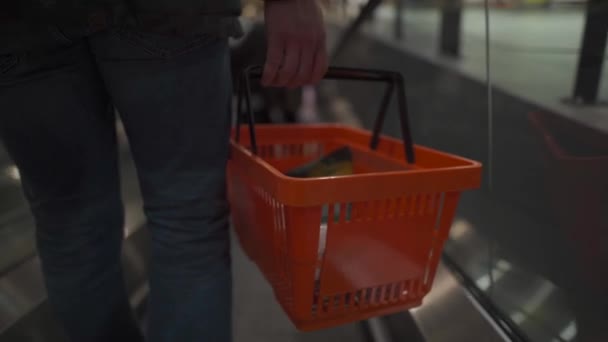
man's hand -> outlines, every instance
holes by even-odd
[[[285,87],[297,87],[305,85],[318,83],[327,71],[328,63],[325,41],[325,31],[322,12],[317,0],[267,0],[265,4],[265,16],[268,46],[266,62],[262,79],[262,84],[266,86]]]

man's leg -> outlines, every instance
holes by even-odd
[[[152,259],[149,332],[149,341],[208,341],[221,342],[230,340],[231,292],[228,210],[225,187],[225,167],[227,163],[231,93],[229,50],[227,41],[202,37],[184,38],[146,34],[122,32],[101,34],[92,39],[95,54],[106,85],[114,103],[121,114],[131,146],[139,176],[152,240]]]
[[[141,338],[130,311],[120,265],[120,250],[123,233],[123,215],[119,188],[114,118],[108,111],[107,98],[86,42],[82,42],[66,47],[59,47],[52,51],[30,53],[20,56],[1,56],[0,85],[0,137],[20,171],[24,189],[36,221],[37,244],[51,306],[72,341],[137,341]]]

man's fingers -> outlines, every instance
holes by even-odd
[[[283,60],[284,50],[284,41],[280,39],[276,38],[272,39],[269,38],[267,54],[262,79],[262,84],[265,86],[271,86],[275,84],[279,70],[281,66]]]
[[[276,81],[273,85],[284,87],[291,83],[297,74],[300,57],[301,50],[298,42],[292,41],[287,41],[287,48],[285,49],[284,64],[280,67]]]
[[[323,78],[327,70],[328,65],[328,61],[325,42],[322,38],[317,44],[303,42],[299,39],[287,39],[283,40],[277,38],[269,40],[267,56],[261,83],[265,86],[284,87],[297,87],[309,84],[316,84]]]
[[[314,58],[314,65],[312,70],[312,74],[310,78],[311,84],[315,84],[322,80],[326,73],[328,69],[328,58],[326,48],[325,41],[321,41],[318,45]]]
[[[314,55],[315,53],[314,44],[308,44],[302,47],[300,56],[299,67],[296,75],[290,84],[287,85],[290,87],[299,87],[305,85],[310,84],[312,75],[315,56]]]

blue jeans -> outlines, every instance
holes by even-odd
[[[228,207],[225,188],[225,167],[227,163],[231,93],[228,40],[208,37],[175,37],[114,30],[76,39],[60,36],[52,48],[20,54],[0,56],[0,138],[20,170],[24,189],[37,224],[37,243],[50,303],[71,340],[79,342],[98,341],[139,341],[143,339],[129,307],[120,262],[123,221],[113,105],[118,111],[125,127],[138,173],[151,239],[150,303],[148,341],[231,341],[231,275],[230,271]]]

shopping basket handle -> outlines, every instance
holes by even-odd
[[[401,133],[404,145],[405,156],[408,163],[415,164],[415,153],[409,123],[409,117],[403,76],[399,73],[390,71],[380,70],[337,67],[331,66],[328,70],[324,77],[325,80],[346,80],[380,82],[386,83],[387,87],[382,100],[380,110],[375,122],[372,138],[370,142],[370,148],[375,150],[378,146],[380,134],[384,123],[387,110],[391,100],[392,94],[396,89],[397,93],[398,105]],[[252,153],[257,155],[258,151],[254,125],[254,117],[251,106],[251,79],[259,79],[262,77],[263,67],[259,65],[255,65],[244,69],[239,79],[237,79],[237,95],[238,93],[236,132],[235,140],[239,143],[240,137],[240,131],[242,107],[242,101],[244,97],[247,108],[247,118],[249,127]]]

